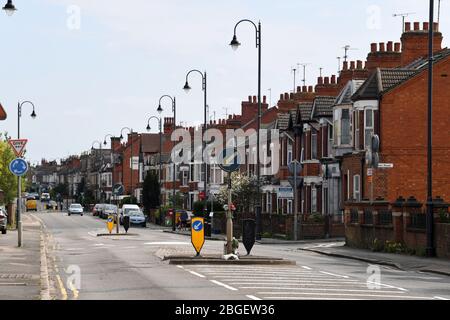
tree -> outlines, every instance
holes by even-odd
[[[149,213],[151,209],[155,209],[160,206],[160,202],[161,188],[159,182],[159,177],[155,173],[150,171],[146,176],[144,180],[143,187],[142,202],[143,200],[144,209],[146,213]]]
[[[246,175],[239,172],[234,172],[231,176],[232,201],[236,208],[238,212],[249,212],[251,207],[252,209],[256,203],[257,197],[257,182],[256,177],[249,177]],[[226,181],[226,186],[222,187],[217,197],[219,201],[223,204],[228,204],[228,181]]]
[[[6,139],[3,139],[0,133],[0,187],[4,192],[4,204],[8,205],[13,202],[17,195],[17,177],[12,174],[9,170],[9,164],[15,157],[13,152],[7,143]]]

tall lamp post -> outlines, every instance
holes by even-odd
[[[8,16],[12,16],[17,10],[12,2],[12,0],[8,0],[4,7],[2,8]]]
[[[111,145],[111,184],[112,188],[111,189],[110,204],[112,203],[112,199],[114,194],[114,154],[112,144]],[[114,139],[114,135],[110,134],[106,134],[108,135],[105,135],[103,143],[104,146],[107,146],[107,141],[105,140],[109,137]]]
[[[161,191],[162,183],[162,118],[159,118],[155,116],[153,116],[148,119],[148,123],[146,129],[148,132],[151,131],[150,121],[154,119],[156,119],[158,121],[159,127],[159,181],[160,189]],[[162,204],[161,198],[162,200],[162,196],[160,192],[159,202],[160,200],[160,208]]]
[[[426,256],[431,257],[435,256],[434,235],[434,221],[433,204],[432,173],[432,153],[433,149],[432,145],[433,141],[432,130],[432,120],[433,98],[432,94],[433,92],[433,52],[434,22],[434,0],[430,0],[429,19],[430,29],[429,27],[428,60],[428,112],[427,133],[428,137],[427,146],[427,195],[426,218],[426,233],[427,237]]]
[[[204,123],[202,135],[204,135],[206,131],[207,127],[207,107],[208,109],[207,102],[207,76],[206,71],[202,72],[196,69],[193,69],[187,73],[186,78],[186,82],[184,87],[185,93],[189,93],[191,89],[188,80],[191,73],[195,72],[201,75],[202,79],[202,88],[204,92]],[[205,217],[206,219],[207,207],[207,199],[206,201],[207,193],[207,186],[208,178],[207,165],[204,153],[206,146],[206,142],[202,136],[202,159],[204,175],[204,194],[205,198],[204,205],[204,209],[203,207]]]
[[[22,231],[21,210],[21,203],[22,205],[21,196],[21,192],[22,194],[21,187],[21,177],[18,177],[18,183],[17,196],[18,200],[17,207],[17,215],[16,217],[18,233],[18,247],[22,247]],[[28,104],[32,106],[32,111],[31,115],[30,115],[32,119],[35,119],[36,117],[35,107],[33,103],[29,101],[25,101],[21,103],[19,101],[18,106],[18,134],[17,136],[19,140],[20,138],[20,121],[22,114],[22,107],[26,104]]]
[[[132,200],[134,195],[133,186],[133,130],[128,127],[125,127],[121,129],[120,141],[121,140],[125,137],[123,137],[123,132],[124,130],[128,130],[130,133],[130,148],[131,146],[130,155],[130,174],[131,172],[130,179],[130,195]]]
[[[173,183],[172,187],[173,191],[173,196],[172,194],[173,200],[172,202],[173,204],[172,229],[173,231],[177,230],[175,225],[176,221],[176,208],[175,210],[176,204],[176,166],[175,159],[172,159],[173,167]],[[168,95],[164,95],[160,97],[158,106],[157,111],[160,115],[163,111],[163,109],[161,105],[162,100],[164,99],[168,99],[172,102],[173,122],[173,131],[177,130],[176,129],[176,98]],[[160,122],[160,127],[162,131],[162,125]],[[161,160],[161,155],[160,158]]]
[[[256,46],[258,50],[258,110],[257,133],[257,193],[256,216],[256,239],[259,240],[261,239],[262,228],[261,217],[261,193],[260,170],[260,138],[261,120],[262,114],[261,91],[261,22],[259,22],[257,26],[253,21],[247,19],[243,19],[236,24],[234,28],[234,35],[232,40],[230,44],[233,50],[237,50],[241,44],[237,39],[236,31],[239,24],[243,22],[247,22],[253,25],[255,29],[256,33]]]

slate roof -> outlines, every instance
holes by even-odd
[[[278,114],[277,125],[277,129],[283,130],[287,130],[289,129],[290,121],[294,121],[297,115],[297,109],[292,109],[294,110],[291,110],[287,113],[280,113]]]
[[[311,117],[314,118],[327,117],[331,117],[333,114],[333,106],[336,98],[331,96],[317,96],[314,100]]]
[[[305,103],[300,103],[298,107],[298,111],[299,119],[298,117],[297,121],[306,121],[311,120],[311,113],[313,108],[313,104],[310,102],[303,102]]]
[[[342,90],[338,96],[335,101],[335,105],[347,104],[351,104],[352,102],[351,98],[360,87],[364,84],[365,80],[350,80]]]

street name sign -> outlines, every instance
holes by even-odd
[[[8,141],[14,152],[17,157],[22,157],[23,153],[24,153],[26,144],[27,144],[28,140],[24,139],[20,139],[16,140],[8,140]]]
[[[381,169],[390,169],[394,168],[394,164],[392,163],[379,163],[378,168]]]
[[[204,218],[200,217],[193,217],[191,221],[191,242],[193,246],[197,253],[197,256],[199,256],[205,241],[204,224]]]
[[[28,164],[24,159],[20,158],[16,158],[9,164],[9,168],[10,172],[16,176],[20,177],[25,175],[28,171]]]

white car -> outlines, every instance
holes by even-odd
[[[140,209],[138,205],[134,204],[124,204],[121,209],[120,214],[120,220],[119,218],[121,225],[123,222],[123,217],[129,215],[129,212],[134,211],[140,211]]]
[[[68,210],[68,216],[70,216],[72,214],[79,214],[83,217],[84,209],[81,205],[82,204],[71,204]]]

